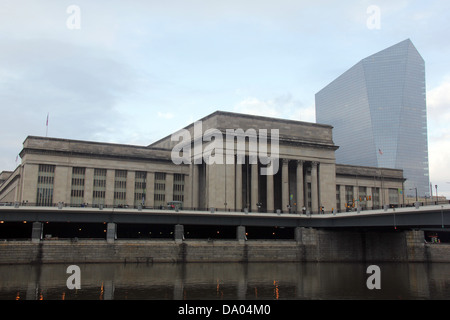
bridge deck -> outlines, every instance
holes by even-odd
[[[156,224],[217,225],[228,225],[298,227],[296,226],[329,228],[344,227],[398,227],[402,226],[415,228],[428,227],[444,228],[450,224],[450,204],[426,206],[416,208],[412,207],[400,208],[392,208],[385,210],[369,210],[358,212],[331,213],[307,215],[303,214],[273,213],[255,213],[211,211],[199,211],[181,210],[177,212],[173,210],[106,208],[102,209],[94,208],[57,207],[11,206],[0,206],[0,221],[11,221],[72,222],[100,223],[108,222],[121,223]]]

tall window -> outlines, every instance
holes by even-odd
[[[85,168],[75,167],[73,167],[72,172],[71,198],[71,205],[75,206],[79,206],[83,203],[84,199],[85,177]]]
[[[107,170],[105,169],[94,169],[93,193],[93,206],[105,205],[106,183],[106,176]]]
[[[372,188],[372,194],[373,208],[379,208],[380,206],[380,188],[374,188],[376,187]]]
[[[340,195],[340,185],[336,185],[336,204],[337,210],[340,210],[341,206]]]
[[[138,171],[135,174],[135,187],[134,202],[134,206],[137,207],[140,205],[144,205],[145,203],[146,189],[146,183],[147,173]]]
[[[42,165],[42,163],[39,167],[38,172],[37,195],[36,206],[52,206],[53,202],[53,191],[54,183],[55,165]]]
[[[166,205],[165,200],[165,191],[166,173],[157,172],[155,173],[154,190],[154,206],[157,208]]]
[[[116,170],[115,173],[114,195],[114,206],[117,206],[122,207],[126,205],[126,187],[127,171],[123,170]]]
[[[182,174],[174,174],[173,194],[173,200],[175,201],[179,201],[183,202],[184,200],[184,175]]]
[[[346,205],[352,207],[353,207],[354,202],[353,193],[353,186],[345,186],[345,195]]]
[[[367,204],[367,187],[361,187],[360,185],[359,190],[359,198],[360,204],[362,208],[366,208]]]

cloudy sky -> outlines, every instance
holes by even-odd
[[[26,137],[32,135],[53,137],[142,145],[147,145],[217,110],[238,112],[315,122],[314,95],[327,84],[363,58],[408,38],[412,41],[426,62],[430,173],[431,182],[438,185],[438,192],[450,198],[450,42],[448,37],[450,1],[440,0],[417,1],[400,0],[390,1],[212,0],[125,1],[59,0],[1,0],[0,5],[0,170],[13,170],[21,160],[16,158]],[[46,127],[47,114],[50,122]]]

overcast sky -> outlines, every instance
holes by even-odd
[[[13,170],[20,161],[15,160],[27,135],[46,136],[46,117],[49,113],[48,137],[147,145],[217,110],[238,112],[315,122],[314,94],[362,59],[408,38],[412,41],[426,62],[426,68],[430,171],[430,181],[438,186],[438,192],[450,198],[450,58],[449,23],[450,0],[387,1],[211,0],[148,1],[37,0],[0,0],[0,105],[1,117],[0,170]]]

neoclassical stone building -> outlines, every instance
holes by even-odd
[[[22,160],[14,172],[1,172],[0,177],[0,203],[24,203],[28,205],[51,206],[61,203],[68,206],[108,206],[157,208],[166,207],[170,201],[182,201],[183,207],[199,210],[217,209],[230,211],[297,212],[344,211],[348,207],[367,209],[378,208],[384,205],[401,205],[403,201],[403,171],[399,170],[335,164],[335,152],[338,148],[332,140],[332,126],[326,125],[218,111],[183,129],[185,141],[175,134],[164,138],[148,146],[137,146],[30,136],[25,139],[20,156]],[[272,174],[264,174],[264,170],[271,166],[275,169]],[[174,162],[174,155],[184,157],[181,163]],[[251,132],[257,132],[257,144],[253,143]],[[268,136],[259,135],[265,130]]]

